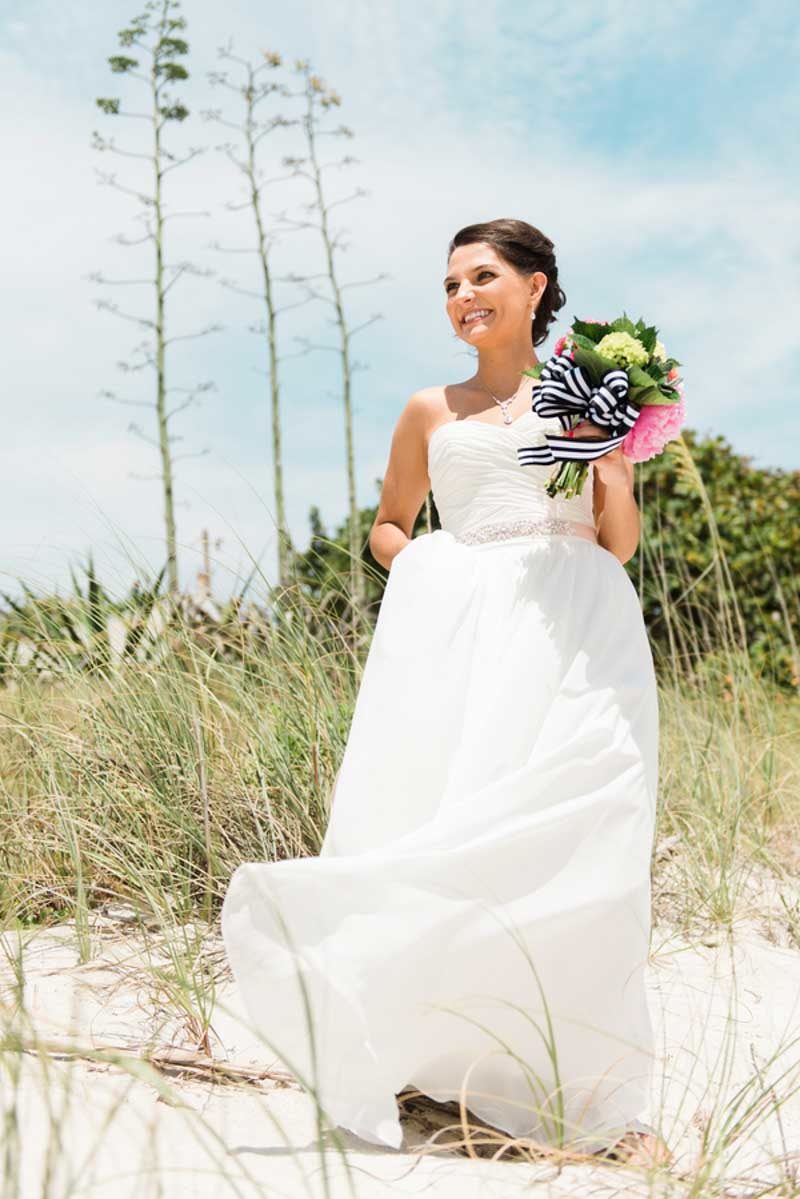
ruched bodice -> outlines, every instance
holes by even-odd
[[[452,420],[437,427],[430,436],[428,446],[428,468],[432,491],[443,529],[458,537],[487,525],[525,519],[559,518],[594,528],[593,501],[593,468],[591,464],[582,493],[570,499],[551,498],[544,489],[554,469],[553,465],[521,466],[517,456],[518,447],[543,443],[545,432],[562,432],[558,418],[545,419],[530,409],[508,426],[471,419]]]

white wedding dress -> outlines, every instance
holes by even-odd
[[[247,1012],[265,1042],[265,1061],[282,1060],[304,1085],[313,1087],[330,1121],[369,1141],[399,1148],[403,1140],[395,1095],[411,1086],[442,1102],[463,1096],[471,1113],[510,1134],[592,1151],[613,1141],[647,1110],[654,1044],[644,980],[650,933],[650,863],[656,806],[659,717],[653,661],[636,591],[619,559],[595,542],[592,508],[593,466],[581,497],[553,500],[543,491],[552,466],[521,467],[515,451],[561,426],[529,410],[507,427],[472,418],[444,423],[429,438],[429,475],[443,529],[414,538],[393,560],[360,687],[320,857],[240,865],[231,878],[221,914],[225,948]]]

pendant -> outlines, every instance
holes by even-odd
[[[514,423],[509,413],[509,409],[520,389],[518,390],[514,395],[503,401],[500,400],[490,392],[489,393],[501,409],[504,424],[508,426]]]

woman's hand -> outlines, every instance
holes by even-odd
[[[600,480],[605,486],[614,489],[620,488],[631,489],[633,474],[631,462],[625,457],[621,444],[614,449],[598,458],[593,460],[595,478]],[[608,437],[608,431],[588,421],[580,421],[573,431],[578,435],[591,437],[596,435],[599,440]]]
[[[623,565],[635,553],[639,540],[641,525],[640,514],[634,498],[634,474],[633,463],[624,455],[621,444],[614,449],[591,461],[594,469],[593,510],[599,545],[613,553]],[[609,432],[587,421],[581,421],[574,429],[580,436],[606,438]]]

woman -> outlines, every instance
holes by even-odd
[[[581,496],[552,500],[543,489],[553,467],[520,466],[516,449],[562,427],[532,411],[533,379],[524,375],[564,299],[550,239],[524,221],[500,220],[463,228],[451,242],[444,284],[446,311],[456,336],[477,351],[477,369],[466,382],[420,390],[409,399],[397,422],[369,547],[390,572],[362,678],[320,857],[241,865],[232,877],[221,916],[226,949],[249,1014],[267,1043],[317,1095],[330,1120],[373,1142],[401,1146],[396,1095],[411,1086],[442,1102],[461,1096],[475,1116],[512,1134],[592,1153],[614,1144],[630,1161],[669,1161],[669,1150],[639,1117],[647,1102],[654,1042],[644,983],[650,931],[650,863],[657,795],[658,705],[652,658],[636,593],[622,565],[635,552],[640,532],[631,465],[618,449],[594,461]],[[413,526],[429,488],[443,527],[411,540]],[[585,422],[584,435],[604,432]]]

